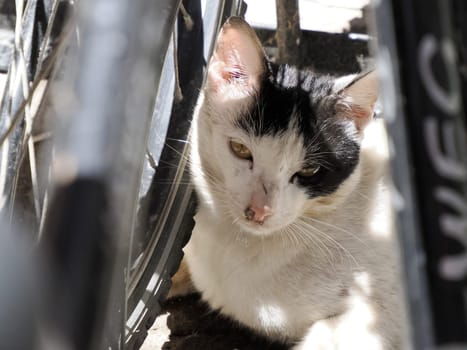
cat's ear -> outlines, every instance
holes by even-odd
[[[337,93],[339,99],[338,104],[338,112],[340,116],[353,120],[357,128],[357,130],[362,131],[367,124],[372,119],[374,111],[374,106],[378,96],[378,79],[375,71],[372,71],[359,75],[348,76],[335,80],[334,88]]]
[[[240,97],[252,94],[259,89],[262,77],[266,70],[266,57],[260,42],[253,29],[244,20],[239,17],[230,17],[222,27],[218,36],[215,49],[209,64],[207,82],[206,86],[209,92],[218,95],[223,99],[231,97]]]

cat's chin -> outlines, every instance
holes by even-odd
[[[267,222],[263,224],[259,224],[254,222],[243,220],[245,221],[240,221],[236,223],[244,233],[253,235],[258,236],[269,236],[280,230],[281,229],[277,227],[269,224]]]

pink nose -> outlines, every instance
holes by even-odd
[[[244,212],[245,216],[248,220],[258,222],[256,223],[263,224],[265,219],[265,218],[272,215],[272,209],[269,207],[265,205],[261,208],[252,205],[246,208]]]

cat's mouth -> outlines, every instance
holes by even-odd
[[[271,235],[276,232],[281,230],[286,225],[280,224],[276,221],[274,217],[267,218],[265,221],[259,222],[253,221],[245,217],[240,218],[242,219],[235,220],[237,226],[243,231],[250,234],[260,236],[264,236]]]
[[[276,231],[274,229],[270,227],[269,223],[266,221],[261,223],[257,222],[251,221],[245,218],[241,219],[243,220],[239,220],[238,219],[237,224],[243,231],[256,235],[265,235],[270,234],[274,231]]]

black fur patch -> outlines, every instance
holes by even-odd
[[[302,71],[286,66],[280,66],[271,68],[271,73],[264,77],[254,105],[247,115],[243,115],[237,122],[239,127],[256,136],[275,135],[280,135],[286,132],[291,125],[295,125],[296,129],[303,137],[307,151],[305,162],[311,166],[318,163],[322,166],[315,176],[307,178],[294,175],[290,180],[298,185],[305,188],[310,198],[329,194],[335,191],[338,187],[353,171],[358,163],[360,147],[344,127],[343,121],[336,116],[336,104],[339,98],[332,93],[333,79],[327,76],[319,76],[307,71]]]

